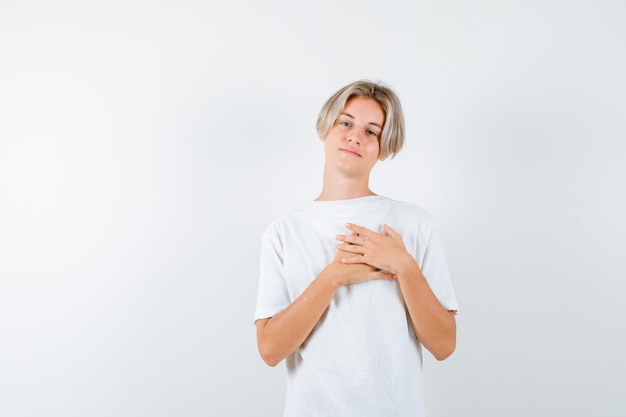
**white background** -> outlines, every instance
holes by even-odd
[[[0,5],[0,416],[279,416],[284,402],[284,368],[264,366],[257,353],[253,322],[260,236],[269,221],[316,197],[321,185],[322,148],[313,128],[323,100],[344,84],[362,78],[384,81],[398,91],[406,111],[408,140],[405,151],[375,168],[371,184],[377,193],[424,206],[435,217],[450,264],[460,306],[457,353],[443,363],[426,356],[427,408],[430,416],[514,416],[623,417],[626,413],[625,327],[626,183],[626,3],[620,0],[568,1],[393,1],[229,2],[127,0],[123,1],[3,1]]]

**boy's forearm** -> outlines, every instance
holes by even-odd
[[[454,352],[456,345],[456,324],[454,313],[450,312],[444,308],[436,297],[416,262],[413,260],[402,267],[396,275],[416,335],[419,340],[433,355],[437,360],[443,360]]]

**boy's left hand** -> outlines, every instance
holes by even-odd
[[[353,233],[349,235],[337,235],[336,237],[341,243],[336,246],[340,250],[364,256],[344,257],[341,263],[365,263],[382,270],[387,271],[395,275],[405,262],[414,262],[413,258],[406,250],[402,237],[394,230],[386,224],[383,225],[384,234],[377,233],[358,225],[347,223],[345,227]]]

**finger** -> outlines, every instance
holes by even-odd
[[[366,242],[367,244],[368,239],[364,236],[356,234],[353,234],[349,235],[337,235],[336,238],[338,241],[345,242],[357,245],[365,245]]]
[[[336,257],[341,258],[347,257],[348,256],[352,256],[352,253],[346,251],[342,249],[338,248],[338,250],[336,256]]]
[[[346,243],[341,243],[336,245],[336,248],[341,251],[363,255],[364,254],[364,250],[363,246]]]
[[[335,263],[341,263],[341,260],[344,258],[354,256],[352,253],[339,249],[338,250],[333,261]]]
[[[350,223],[346,223],[345,227],[354,232],[360,235],[365,235],[363,236],[367,237],[374,233],[370,230],[364,227],[354,224]]]
[[[400,236],[395,230],[388,225],[384,223],[383,227],[385,234],[391,237],[395,238]]]
[[[364,255],[361,254],[356,256],[350,257],[345,257],[341,259],[341,263],[346,264],[368,264],[365,261]]]

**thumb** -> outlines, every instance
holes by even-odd
[[[385,234],[393,238],[396,238],[400,236],[395,230],[388,225],[384,223],[383,227]]]

